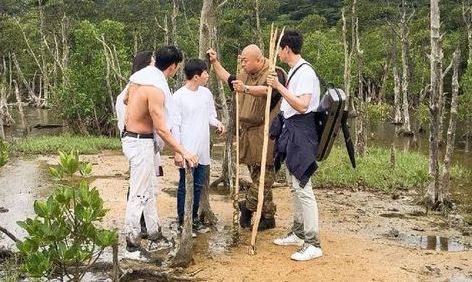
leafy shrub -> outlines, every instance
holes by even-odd
[[[7,163],[8,159],[8,149],[7,144],[0,140],[0,167],[1,167]]]
[[[46,201],[36,200],[34,206],[35,218],[17,222],[28,234],[24,241],[17,243],[18,250],[26,257],[20,269],[31,277],[43,277],[47,279],[66,276],[69,280],[80,281],[88,269],[99,257],[105,248],[116,244],[118,240],[117,232],[96,227],[96,223],[101,221],[105,215],[106,211],[103,207],[103,202],[96,188],[91,188],[85,177],[91,173],[92,167],[90,163],[80,163],[77,151],[67,154],[60,152],[60,159],[58,167],[49,167],[50,172],[60,183],[55,191]],[[79,180],[73,175],[80,172]]]

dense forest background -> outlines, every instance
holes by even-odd
[[[52,105],[77,128],[83,131],[110,134],[114,131],[112,99],[120,92],[129,74],[131,61],[135,53],[142,50],[153,49],[163,44],[176,44],[184,50],[186,57],[198,57],[199,35],[202,0],[158,0],[130,1],[126,0],[92,1],[24,1],[2,0],[0,4],[0,44],[2,97],[10,101],[15,99],[14,88],[18,85],[20,94],[29,101],[38,105]],[[221,59],[229,69],[235,70],[236,54],[248,43],[267,43],[271,23],[300,30],[305,36],[304,56],[311,61],[322,78],[343,86],[344,57],[341,12],[345,8],[348,33],[347,42],[351,41],[351,1],[291,0],[252,0],[236,1],[228,0],[215,3],[217,18],[215,31],[217,40],[211,44],[219,46]],[[394,78],[392,70],[395,66],[401,76],[402,69],[400,27],[403,10],[400,1],[380,1],[358,0],[357,7],[359,43],[363,53],[363,64],[362,77],[368,101],[385,102],[393,106],[394,94]],[[407,67],[409,74],[408,98],[412,109],[417,109],[421,92],[430,81],[430,55],[429,1],[408,1],[406,9],[408,34]],[[449,63],[455,47],[461,48],[462,54],[468,54],[467,25],[462,2],[445,0],[441,2],[442,22],[441,30],[445,65]],[[462,77],[467,71],[467,55],[463,55],[460,66],[464,93],[469,87],[470,76]],[[465,100],[460,108],[460,116],[465,118],[470,111]],[[355,57],[350,68],[353,75],[357,72]],[[450,83],[444,83],[444,92],[450,93]],[[357,87],[357,80],[353,80],[352,91]],[[76,124],[79,119],[82,125]]]

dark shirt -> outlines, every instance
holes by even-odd
[[[282,163],[286,160],[286,165],[290,173],[296,177],[302,188],[306,185],[318,167],[316,161],[316,155],[318,144],[318,139],[315,121],[315,113],[311,112],[307,114],[298,114],[286,119],[283,118],[283,113],[281,113],[274,120],[271,126],[270,132],[271,138],[276,139],[274,147],[274,166],[276,173],[280,168]]]

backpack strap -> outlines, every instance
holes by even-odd
[[[294,75],[303,65],[307,65],[312,68],[320,83],[320,90],[323,89],[330,87],[334,88],[334,86],[332,83],[328,83],[316,72],[314,68],[311,64],[307,62],[304,62],[296,68],[291,74],[287,81],[286,85],[285,85],[287,88],[291,79]],[[320,93],[320,99],[323,94],[324,96],[324,93]]]

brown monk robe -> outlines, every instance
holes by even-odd
[[[261,168],[262,148],[264,136],[264,120],[267,90],[266,80],[269,73],[269,64],[268,59],[263,56],[259,48],[255,45],[249,45],[243,49],[241,56],[242,66],[241,72],[237,77],[228,73],[218,61],[216,58],[216,54],[211,48],[207,53],[218,77],[222,80],[227,81],[232,91],[236,90],[239,94],[240,145],[240,162],[247,165],[251,175],[252,183],[246,195],[246,200],[239,203],[241,212],[240,223],[241,227],[246,228],[250,227],[253,212],[257,210],[258,191]],[[273,150],[274,142],[269,139],[264,186],[264,199],[262,211],[262,217],[258,229],[263,230],[270,229],[275,227],[275,218],[276,206],[273,201],[272,186],[275,180],[275,175],[273,167]],[[280,94],[274,90],[271,99],[271,106],[270,121],[280,112]],[[286,80],[286,73],[281,69],[277,67],[277,73],[281,82]]]

